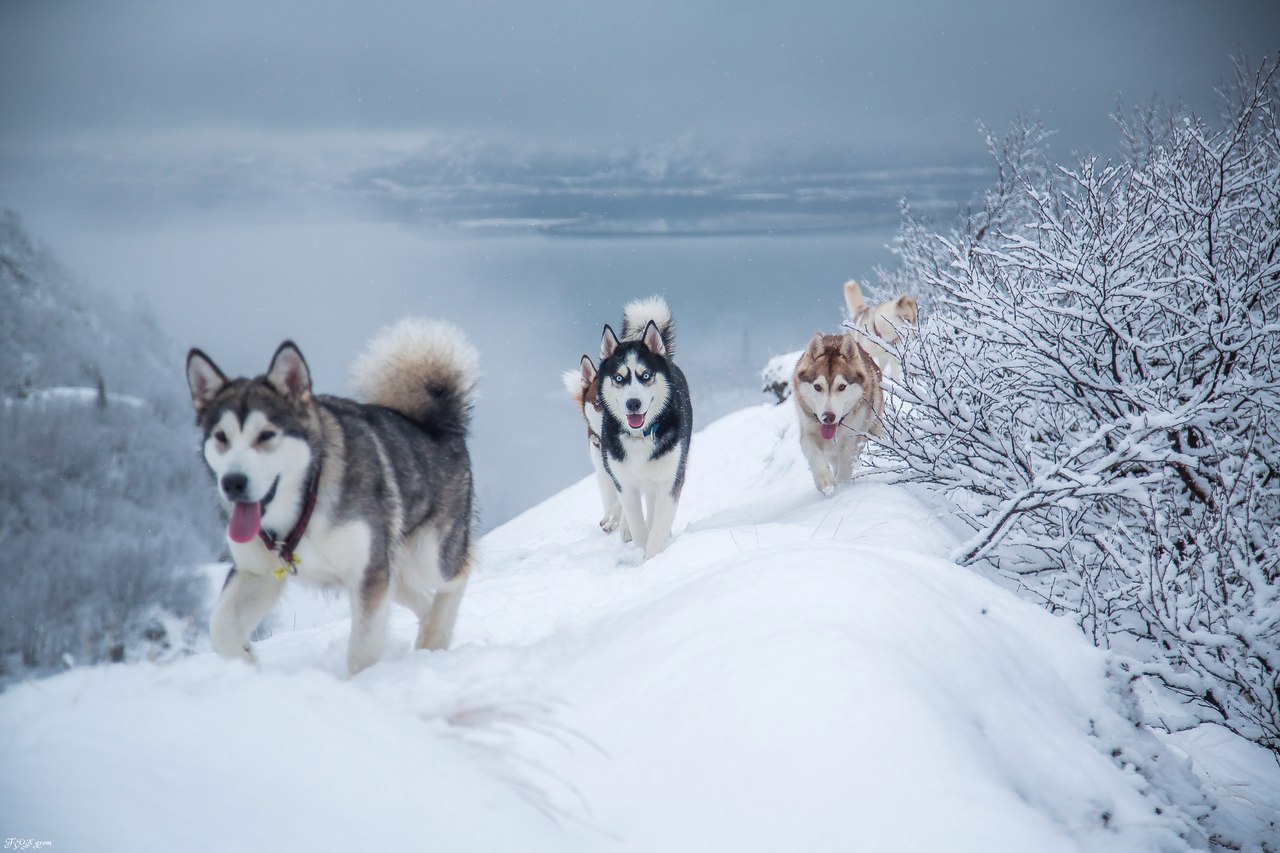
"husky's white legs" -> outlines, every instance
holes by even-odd
[[[632,487],[627,487],[621,493],[621,501],[624,525],[624,542],[628,533],[632,539],[638,543],[648,543],[648,528],[645,521],[642,503],[642,495],[639,489]]]
[[[421,617],[415,649],[438,650],[446,649],[449,645],[466,584],[468,572],[464,572],[448,585],[437,590],[429,610],[425,617]]]
[[[853,464],[859,456],[865,443],[865,439],[860,436],[852,436],[840,447],[836,464],[836,471],[835,478],[838,483],[846,482],[852,478],[853,470]]]
[[[216,652],[223,657],[257,662],[249,644],[249,636],[278,600],[283,584],[273,578],[233,570],[226,581],[210,620],[211,641]]]
[[[657,491],[650,495],[649,503],[650,511],[650,522],[648,536],[645,542],[645,559],[648,559],[665,549],[668,542],[676,511],[677,504],[671,495],[664,491]]]
[[[622,517],[622,511],[618,492],[611,478],[604,467],[600,451],[594,448],[591,457],[596,475],[596,480],[604,513],[599,524],[606,533],[610,533],[617,529]]]
[[[828,496],[834,493],[836,482],[832,475],[830,465],[822,446],[806,436],[801,436],[801,449],[808,463],[817,489],[823,494]]]

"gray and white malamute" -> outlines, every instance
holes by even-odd
[[[599,369],[599,398],[604,410],[601,425],[601,459],[619,494],[623,517],[622,540],[632,539],[643,546],[645,560],[662,551],[667,545],[684,482],[692,433],[692,406],[687,380],[673,360],[674,334],[669,308],[661,297],[630,303],[624,313],[623,335],[621,341],[607,324],[603,330]]]
[[[352,675],[375,662],[382,651],[392,599],[415,611],[421,621],[415,648],[440,649],[448,646],[472,559],[473,487],[466,437],[470,410],[469,396],[477,375],[477,352],[460,331],[448,323],[407,320],[377,335],[352,371],[355,387],[366,402],[313,394],[308,367],[296,345],[287,341],[278,348],[264,376],[230,379],[198,348],[188,353],[187,373],[198,425],[204,430],[203,453],[228,514],[227,538],[234,563],[210,620],[213,648],[224,657],[254,660],[248,637],[277,600],[290,575],[303,583],[346,587],[350,597],[352,621],[347,664]]]

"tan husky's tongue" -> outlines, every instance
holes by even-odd
[[[236,502],[233,507],[228,527],[228,534],[232,541],[241,544],[251,541],[259,532],[261,521],[261,504],[257,502]]]
[[[838,428],[838,423],[827,424],[823,423],[820,426],[820,431],[823,439],[828,440],[834,439]]]

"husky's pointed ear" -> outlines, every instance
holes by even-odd
[[[852,333],[847,332],[841,336],[840,347],[840,351],[843,358],[850,360],[857,360],[860,353],[861,348],[855,337]]]
[[[267,374],[268,381],[281,393],[304,401],[309,399],[311,391],[311,380],[308,367],[296,345],[291,341],[284,341],[276,351]]]
[[[660,331],[654,321],[650,320],[645,328],[643,336],[643,342],[648,349],[656,355],[666,356],[666,347]]]
[[[816,358],[820,356],[824,348],[823,332],[817,331],[807,346],[806,353],[810,358]]]
[[[600,356],[602,362],[606,359],[610,357],[619,345],[619,340],[609,325],[606,324],[602,336]]]
[[[590,385],[594,380],[597,374],[597,369],[589,356],[584,354],[581,359],[580,365],[581,371],[581,381],[584,388]]]
[[[193,405],[198,416],[208,403],[224,388],[228,381],[227,377],[201,350],[194,348],[189,351],[187,362],[187,376],[192,398]]]

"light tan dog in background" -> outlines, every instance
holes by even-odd
[[[885,376],[900,379],[902,375],[901,365],[895,352],[901,345],[906,335],[915,328],[918,318],[918,302],[913,296],[902,294],[889,301],[872,306],[867,306],[857,281],[849,280],[843,286],[845,300],[850,316],[849,327],[860,333],[858,342],[876,362]]]
[[[832,495],[837,483],[850,479],[854,463],[866,442],[867,435],[879,435],[884,400],[881,385],[881,371],[857,341],[853,332],[827,336],[818,331],[798,361],[792,377],[793,393],[799,419],[801,448],[813,475],[815,486],[825,495]]]

